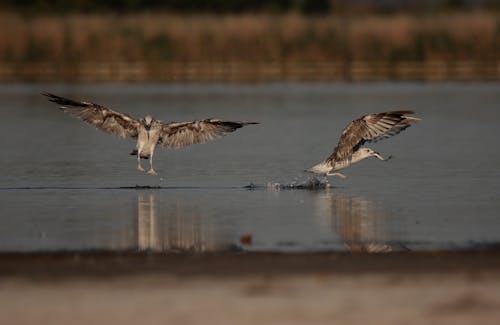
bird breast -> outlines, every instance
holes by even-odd
[[[160,131],[158,128],[154,128],[152,127],[148,130],[144,127],[142,126],[139,128],[137,146],[138,148],[142,146],[144,151],[149,151],[150,149],[155,147],[160,137]]]

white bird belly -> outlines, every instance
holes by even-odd
[[[307,170],[309,172],[320,174],[327,174],[331,172],[346,168],[347,167],[351,165],[351,161],[348,159],[338,162],[332,162],[324,161],[314,166]]]
[[[153,132],[156,130],[150,130],[142,129],[139,131],[138,138],[136,148],[141,151],[141,155],[148,156],[153,152],[155,148],[158,141],[159,136],[157,132]]]
[[[310,172],[318,174],[326,174],[332,170],[332,166],[328,163],[324,161],[308,169],[307,171]]]

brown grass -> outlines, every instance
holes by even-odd
[[[458,12],[423,16],[400,14],[392,16],[363,16],[347,17],[333,16],[313,17],[294,14],[278,15],[261,14],[257,15],[197,15],[183,16],[164,14],[36,16],[27,18],[8,13],[0,14],[0,75],[21,73],[17,67],[22,65],[45,66],[53,70],[57,67],[63,70],[81,71],[84,66],[117,64],[147,67],[189,65],[220,66],[271,65],[280,70],[287,66],[314,66],[329,64],[340,64],[342,70],[360,62],[371,67],[376,65],[389,67],[375,70],[394,70],[397,65],[414,64],[428,64],[434,62],[480,64],[489,63],[496,68],[496,62],[500,60],[500,13],[476,12],[470,13]]]

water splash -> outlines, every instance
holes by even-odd
[[[289,183],[269,182],[265,185],[258,185],[251,183],[247,185],[243,187],[250,190],[260,189],[275,190],[303,190],[301,189],[310,190],[319,190],[326,189],[331,187],[327,179],[321,180],[315,177],[311,177],[304,181],[294,180],[293,182]]]

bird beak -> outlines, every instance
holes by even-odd
[[[389,159],[385,159],[377,152],[373,152],[372,155],[373,156],[379,159],[379,160],[386,161],[390,159],[392,157],[387,158]]]

